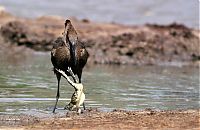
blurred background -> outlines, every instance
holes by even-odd
[[[93,21],[102,22],[111,22],[125,24],[144,24],[149,23],[168,24],[174,22],[183,23],[189,27],[198,28],[199,18],[199,1],[197,0],[137,0],[79,0],[58,0],[60,1],[51,0],[0,0],[0,5],[4,7],[9,12],[17,16],[26,17],[32,18],[45,15],[57,15],[65,17],[73,16],[80,19],[88,19]]]

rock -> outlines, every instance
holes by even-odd
[[[181,24],[173,23],[169,25],[165,25],[149,24],[142,26],[126,26],[117,24],[99,23],[95,23],[90,21],[86,19],[80,20],[74,19],[76,18],[71,18],[73,24],[78,33],[80,41],[84,42],[86,47],[90,54],[89,63],[106,64],[123,64],[146,65],[156,65],[160,62],[164,63],[173,62],[189,62],[187,63],[195,62],[200,60],[199,47],[199,32],[196,30],[187,27]],[[66,20],[61,17],[49,16],[42,17],[35,19],[31,19],[17,18],[11,15],[7,14],[8,15],[0,15],[1,35],[5,41],[7,41],[15,45],[21,46],[25,46],[34,50],[39,51],[49,51],[52,46],[51,42],[57,37],[61,35],[64,29],[64,21]]]

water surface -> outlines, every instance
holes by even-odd
[[[85,87],[86,101],[86,107],[96,107],[105,110],[109,110],[117,108],[131,110],[140,110],[148,108],[163,110],[199,108],[199,70],[196,68],[189,67],[159,66],[161,67],[149,66],[111,66],[99,65],[95,66],[86,66],[83,73],[83,83]],[[52,66],[50,62],[50,58],[49,53],[35,53],[37,54],[27,56],[22,59],[17,61],[1,57],[0,61],[0,112],[4,114],[8,114],[24,112],[30,113],[33,111],[45,113],[45,112],[49,113],[52,111],[55,101],[57,86],[56,78],[52,71]],[[64,78],[61,81],[61,95],[58,106],[60,110],[58,112],[62,109],[69,100],[74,90],[67,82]]]
[[[199,28],[199,0],[72,0],[74,1],[68,0],[58,0],[60,1],[52,0],[0,0],[0,5],[3,5],[6,9],[8,11],[18,16],[29,17],[36,17],[44,15],[57,15],[65,17],[74,16],[80,19],[85,18],[95,21],[102,22],[112,22],[126,24],[142,24],[149,23],[168,24],[174,22],[183,23],[190,27]]]

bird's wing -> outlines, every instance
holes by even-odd
[[[51,51],[51,55],[54,56],[55,56],[56,50],[57,49],[52,49]]]

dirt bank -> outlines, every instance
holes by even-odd
[[[32,117],[24,117],[22,116],[16,117],[9,117],[13,119],[17,117],[18,124],[16,125],[4,125],[0,127],[2,129],[14,129],[12,128],[19,129],[102,129],[100,130],[109,129],[165,129],[169,128],[178,129],[199,129],[199,125],[200,117],[199,110],[185,110],[163,111],[156,111],[148,109],[141,111],[133,111],[115,110],[111,112],[101,112],[95,109],[91,109],[79,115],[72,113],[67,113],[66,116],[60,117],[55,117],[43,119]]]
[[[199,49],[199,31],[197,30],[191,29],[181,24],[172,23],[172,24],[164,26],[162,25],[149,25],[149,24],[142,26],[126,26],[118,24],[100,23],[95,23],[88,20],[78,20],[74,18],[71,18],[72,22],[76,29],[78,33],[80,41],[84,42],[90,54],[89,63],[108,64],[122,64],[145,65],[156,65],[180,62],[182,63],[191,64],[199,62],[200,58]],[[1,12],[0,16],[1,36],[3,40],[0,41],[0,44],[6,44],[8,43],[13,44],[16,46],[24,46],[32,49],[38,51],[49,51],[52,47],[51,42],[57,38],[63,32],[65,19],[61,17],[53,16],[46,16],[34,19],[17,18],[5,12]]]

